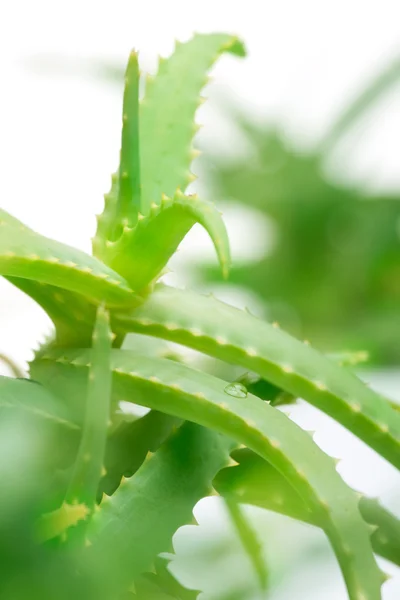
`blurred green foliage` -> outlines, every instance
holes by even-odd
[[[400,359],[398,333],[400,329],[400,239],[399,235],[400,197],[367,197],[357,190],[334,183],[325,175],[320,154],[303,154],[290,148],[276,129],[254,125],[245,114],[237,114],[234,121],[246,139],[255,160],[246,156],[228,161],[223,156],[207,151],[203,160],[212,188],[212,196],[216,199],[228,199],[258,210],[276,225],[276,241],[271,251],[250,265],[233,264],[229,282],[252,291],[266,303],[269,317],[297,336],[308,338],[320,348],[334,350],[362,348],[368,350],[373,361],[381,363],[397,363]],[[207,282],[223,281],[215,267],[200,268]]]

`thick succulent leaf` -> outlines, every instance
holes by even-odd
[[[337,363],[341,366],[355,366],[361,363],[366,363],[369,359],[369,353],[365,351],[348,351],[346,352],[330,353],[327,355],[329,359]]]
[[[19,410],[48,420],[56,424],[64,426],[70,429],[78,429],[78,425],[71,419],[67,410],[57,401],[56,397],[41,385],[27,379],[19,379],[0,376],[0,411]]]
[[[81,441],[66,499],[66,503],[84,503],[91,511],[96,501],[97,491],[102,472],[110,412],[111,386],[112,377],[111,366],[111,344],[113,337],[109,325],[109,314],[101,305],[97,311],[96,321],[93,336],[93,343],[91,355],[92,361],[89,372],[86,410]]]
[[[173,198],[163,197],[160,205],[153,204],[149,215],[141,218],[134,227],[125,226],[119,239],[113,242],[108,240],[101,251],[102,241],[98,240],[97,255],[113,269],[124,276],[134,290],[140,291],[158,276],[178,247],[181,241],[196,222],[200,223],[209,234],[214,244],[224,275],[227,276],[230,260],[229,243],[224,223],[219,212],[213,204],[201,200],[196,196],[186,196],[178,191]]]
[[[292,395],[303,398],[341,423],[398,468],[400,468],[400,414],[392,408],[388,402],[358,379],[354,374],[330,360],[309,346],[297,340],[278,328],[213,298],[198,295],[194,293],[159,285],[145,303],[136,311],[129,315],[117,314],[114,323],[116,330],[131,331],[156,336],[179,343],[255,372]]]
[[[115,432],[108,439],[104,464],[105,468],[105,474],[100,483],[100,491],[110,496],[119,485],[122,477],[131,477],[141,465],[149,451],[155,452],[176,427],[180,424],[180,420],[173,417],[157,411],[150,411],[147,415],[133,422],[121,424]]]
[[[258,539],[257,535],[252,526],[249,522],[238,501],[228,493],[225,498],[225,502],[232,522],[238,534],[244,548],[252,563],[258,579],[261,590],[266,590],[268,583],[268,573],[262,553],[262,547]]]
[[[177,600],[177,598],[173,596],[168,594],[161,588],[157,579],[153,579],[146,576],[141,576],[135,580],[134,587],[135,593],[128,598],[139,600]]]
[[[247,446],[273,465],[292,485],[317,517],[328,537],[337,556],[352,600],[378,600],[383,579],[373,557],[368,529],[358,510],[358,499],[336,472],[334,460],[323,453],[313,441],[310,436],[279,411],[254,396],[249,395],[245,398],[234,397],[224,392],[226,383],[207,374],[192,370],[184,365],[167,360],[139,357],[134,352],[114,350],[112,354],[113,384],[114,400],[133,398],[136,403],[203,425],[226,435]],[[64,372],[65,376],[74,369],[87,369],[91,361],[90,351],[66,351],[62,353],[54,350],[31,365],[36,377],[49,385]]]
[[[177,581],[168,568],[169,563],[169,559],[163,556],[158,556],[155,561],[153,573],[146,574],[147,577],[155,581],[160,588],[174,597],[180,600],[196,600],[200,592],[190,589],[185,588],[184,586]]]
[[[244,385],[249,392],[264,400],[268,401],[274,406],[286,405],[296,402],[296,396],[284,391],[280,388],[274,385],[262,377],[255,373],[246,372],[235,380]],[[335,362],[341,366],[354,366],[369,359],[368,354],[362,351],[357,352],[344,352],[326,355],[329,359]]]
[[[39,539],[43,541],[61,535],[65,536],[68,529],[86,519],[93,510],[96,501],[98,487],[102,474],[103,464],[110,413],[111,381],[110,357],[111,351],[112,334],[109,326],[109,315],[102,305],[98,307],[93,335],[92,362],[89,372],[85,416],[81,440],[64,502],[61,507],[41,518],[37,526]],[[81,526],[77,533],[77,539],[81,538],[83,530]]]
[[[217,476],[213,483],[216,490],[223,496],[233,498],[238,502],[257,506],[301,520],[314,525],[319,525],[318,516],[314,514],[299,495],[294,492],[293,488],[275,468],[248,449],[239,449],[232,453],[233,459],[238,462],[237,466],[223,469]],[[359,503],[359,509],[364,520],[372,526],[371,541],[374,552],[400,566],[400,523],[397,518],[381,506],[377,500],[361,495]]]
[[[110,192],[106,194],[103,213],[99,215],[96,235],[93,241],[93,255],[103,259],[106,241],[115,239],[115,228],[121,220],[118,216],[121,202],[120,175],[125,171],[123,198],[132,195],[131,210],[124,210],[122,217],[128,220],[125,224],[132,225],[136,222],[136,211],[149,216],[152,204],[160,204],[163,194],[172,198],[178,189],[184,190],[194,177],[188,169],[196,153],[192,148],[192,140],[198,128],[194,124],[195,113],[201,103],[200,92],[207,82],[206,73],[221,53],[228,52],[240,56],[244,56],[244,47],[238,39],[226,34],[201,34],[184,44],[177,44],[174,54],[167,60],[161,59],[158,72],[155,79],[148,78],[145,97],[139,106],[139,139],[137,139],[136,102],[136,90],[128,84],[125,88],[123,113],[127,118],[123,124],[121,166],[120,173],[113,175]],[[140,146],[140,175],[137,174],[137,158]],[[140,194],[140,208],[136,206]],[[129,77],[129,82],[136,78]]]
[[[17,227],[16,219],[12,218],[4,211],[0,209],[0,274],[4,276],[20,277],[48,284],[82,294],[95,303],[104,301],[111,306],[133,306],[135,302],[135,296],[124,279],[118,274],[94,258],[78,250],[40,235],[21,224]]]
[[[222,436],[191,423],[186,423],[160,447],[156,453],[150,456],[136,473],[129,479],[124,478],[118,490],[110,497],[105,497],[88,527],[87,536],[91,545],[88,549],[96,563],[110,573],[108,583],[113,591],[128,585],[134,577],[150,569],[157,554],[170,548],[172,536],[179,527],[190,522],[193,517],[192,512],[195,505],[200,499],[210,493],[212,480],[220,469],[227,464],[233,443]]]
[[[96,312],[95,306],[88,301],[83,295],[30,279],[18,277],[6,277],[7,280],[30,297],[42,307],[53,322],[56,330],[56,337],[51,343],[66,346],[89,346]],[[16,219],[2,210],[2,214],[9,226],[14,226],[17,230],[24,226]]]
[[[139,75],[138,56],[136,52],[132,51],[129,58],[125,76],[125,84],[123,104],[123,119],[119,176],[119,190],[115,224],[114,225],[116,237],[118,233],[118,229],[123,227],[124,223],[133,224],[137,220],[137,215],[140,211],[140,171],[139,148]]]
[[[196,131],[193,121],[195,113],[200,103],[199,98],[200,91],[207,83],[206,73],[221,53],[228,52],[240,56],[244,56],[244,47],[237,38],[226,34],[197,34],[188,43],[177,44],[174,54],[166,60],[161,59],[158,72],[153,80],[148,79],[144,98],[140,106],[139,117],[140,123],[141,181],[142,196],[141,202],[143,214],[149,214],[151,203],[160,203],[163,193],[171,197],[179,187],[184,191],[192,178],[189,169],[193,154],[191,149],[192,139]]]
[[[96,235],[92,239],[92,255],[104,261],[106,250],[106,242],[112,240],[114,236],[117,210],[119,193],[119,174],[113,174],[111,178],[111,187],[109,192],[104,195],[104,208],[102,213],[96,215],[97,223]]]

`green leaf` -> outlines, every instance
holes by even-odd
[[[44,541],[65,534],[68,529],[87,519],[93,510],[96,502],[98,486],[102,473],[110,411],[111,381],[112,374],[110,367],[111,342],[113,337],[109,325],[109,315],[102,305],[98,307],[93,335],[92,364],[89,370],[86,409],[82,435],[70,482],[62,506],[55,510],[42,516],[37,525],[38,539]],[[83,530],[82,526],[77,532],[77,539],[81,540]]]
[[[239,502],[261,507],[318,526],[318,517],[308,508],[306,504],[284,477],[275,468],[248,449],[239,449],[232,453],[233,459],[238,462],[237,466],[226,468],[219,472],[213,484],[217,491],[223,496],[227,495]],[[374,499],[361,496],[359,503],[360,512],[365,521],[371,525],[374,530],[371,536],[372,547],[376,553],[400,566],[400,523],[398,519],[384,508]]]
[[[122,228],[124,224],[133,224],[136,220],[141,207],[140,202],[140,172],[139,149],[139,76],[138,55],[133,50],[130,55],[125,75],[125,86],[123,104],[123,120],[119,177],[119,189],[115,227],[115,237],[118,237],[118,228]]]
[[[4,211],[0,209],[0,274],[4,276],[20,277],[48,284],[84,295],[92,302],[97,303],[104,301],[109,305],[116,306],[133,306],[137,300],[127,283],[122,277],[94,258],[78,250],[40,235],[36,233],[22,224],[16,225],[17,220],[11,217]]]
[[[100,483],[100,491],[110,496],[119,485],[122,477],[131,477],[144,461],[148,452],[155,452],[158,448],[180,423],[178,419],[157,411],[150,411],[147,415],[131,423],[123,423],[118,428],[108,439],[104,464],[106,473]]]
[[[356,351],[352,352],[348,351],[347,352],[331,353],[327,355],[329,359],[337,363],[341,366],[355,366],[361,363],[366,363],[369,359],[369,353],[365,351]]]
[[[111,344],[113,337],[109,325],[109,314],[101,305],[97,311],[96,323],[93,335],[92,362],[89,372],[86,410],[81,441],[66,499],[69,504],[83,503],[92,511],[96,500],[98,487],[103,467],[108,425],[110,418],[110,407],[112,374],[111,369]]]
[[[237,364],[256,373],[292,395],[303,398],[342,424],[398,468],[400,468],[400,414],[392,408],[386,400],[359,380],[352,372],[336,364],[309,346],[299,341],[277,328],[227,304],[190,292],[159,285],[143,306],[129,315],[120,313],[115,315],[114,324],[116,331],[142,333],[159,337],[182,344],[233,364]]]
[[[296,396],[285,391],[256,374],[247,372],[237,378],[236,381],[243,384],[249,392],[264,400],[268,401],[274,406],[278,406],[296,403]],[[329,359],[335,362],[341,366],[354,366],[368,360],[368,353],[361,351],[355,352],[344,352],[326,355]]]
[[[154,279],[158,276],[178,247],[182,240],[196,222],[200,223],[210,235],[216,249],[223,273],[227,277],[230,260],[229,243],[224,223],[219,212],[213,204],[201,200],[196,196],[186,196],[178,191],[173,198],[163,197],[160,205],[153,204],[150,213],[147,217],[140,216],[138,223],[133,227],[125,225],[122,234],[119,239],[114,242],[107,240],[101,251],[101,240],[97,241],[97,253],[110,267],[124,276],[134,290],[141,291]]]
[[[206,429],[188,422],[166,441],[155,454],[149,457],[136,473],[130,479],[123,479],[119,488],[113,496],[104,498],[99,510],[94,515],[87,531],[88,539],[91,545],[88,549],[97,565],[109,573],[108,582],[113,591],[120,589],[127,585],[138,575],[149,569],[158,553],[169,549],[173,535],[178,528],[192,520],[192,510],[199,500],[210,493],[212,480],[218,471],[228,463],[229,453],[233,446],[231,441]]]
[[[132,399],[137,403],[211,428],[246,445],[274,466],[290,482],[321,522],[337,556],[352,600],[359,600],[363,594],[366,600],[379,600],[382,577],[373,557],[368,530],[359,513],[357,497],[347,486],[336,471],[334,461],[320,450],[310,436],[279,411],[257,398],[249,395],[244,399],[231,396],[225,393],[226,382],[168,360],[139,357],[133,352],[113,350],[112,357],[114,402],[117,398]],[[68,373],[71,368],[86,370],[91,361],[90,351],[75,352],[67,351],[62,353],[63,362],[55,362],[61,353],[53,351],[31,365],[36,377],[51,385],[52,380]]]
[[[177,581],[168,568],[169,560],[163,557],[157,557],[154,564],[155,572],[146,574],[145,576],[155,581],[160,588],[174,597],[180,600],[196,600],[200,592],[186,588]]]
[[[137,134],[137,56],[129,60],[127,71],[129,84],[125,86],[123,115],[127,117],[123,122],[121,162],[119,174],[113,174],[110,192],[106,194],[103,213],[99,215],[96,235],[92,240],[94,256],[107,261],[107,243],[117,239],[116,227],[133,226],[142,215],[149,216],[154,209],[154,205],[160,205],[164,196],[173,198],[179,190],[185,190],[194,177],[189,170],[191,162],[197,154],[191,147],[197,128],[193,122],[196,111],[201,103],[200,92],[207,82],[206,73],[221,53],[227,52],[240,56],[244,56],[244,47],[237,38],[226,34],[199,34],[187,43],[177,45],[174,53],[168,60],[160,59],[159,71],[154,79],[148,78],[145,96],[139,107],[139,138]],[[137,167],[140,146],[140,175]],[[223,263],[224,275],[228,266]],[[124,182],[120,191],[120,181]]]
[[[192,179],[189,169],[193,154],[191,149],[192,139],[197,130],[193,123],[195,113],[200,103],[199,98],[200,91],[207,83],[206,73],[222,52],[229,52],[238,56],[244,56],[244,47],[237,38],[226,34],[198,34],[185,44],[177,44],[174,54],[168,59],[161,59],[158,72],[153,80],[148,79],[144,98],[140,106],[140,147],[141,151],[142,213],[148,214],[152,203],[160,204],[162,195],[173,196],[179,187],[183,192]]]
[[[64,426],[70,429],[78,429],[78,425],[71,419],[67,409],[58,402],[54,395],[38,383],[25,379],[19,379],[0,376],[0,411],[22,411],[50,421],[56,424]]]

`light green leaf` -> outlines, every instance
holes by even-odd
[[[132,399],[137,403],[211,428],[246,445],[274,466],[291,484],[318,518],[330,540],[339,562],[352,600],[359,600],[363,595],[368,600],[380,600],[380,586],[383,579],[373,557],[368,530],[359,513],[357,497],[347,486],[336,471],[334,461],[320,450],[310,436],[280,412],[259,399],[250,395],[244,399],[231,396],[224,392],[226,382],[168,360],[139,357],[133,352],[113,350],[112,357],[114,402],[117,398]],[[54,350],[32,365],[36,377],[51,385],[53,379],[67,376],[70,369],[86,370],[91,361],[90,351],[66,351],[61,354]],[[56,362],[61,355],[63,362]]]
[[[295,396],[303,398],[342,424],[398,468],[400,468],[400,414],[392,408],[386,400],[362,382],[350,371],[338,365],[314,349],[290,336],[278,328],[211,297],[201,296],[195,293],[158,285],[155,291],[138,310],[130,314],[115,314],[114,325],[116,331],[144,333],[179,343],[255,372],[278,387]]]
[[[68,491],[66,497],[66,502],[70,504],[84,503],[89,510],[93,510],[97,495],[97,491],[102,472],[110,412],[111,388],[112,375],[111,368],[111,345],[113,337],[109,325],[109,314],[101,305],[97,311],[96,321],[93,335],[92,358],[92,363],[89,371],[86,409],[81,440]]]
[[[104,497],[99,510],[94,515],[87,531],[88,540],[91,544],[88,550],[96,564],[109,575],[108,584],[115,595],[115,591],[123,588],[131,582],[133,578],[149,569],[158,553],[170,549],[172,537],[178,528],[192,520],[192,511],[196,503],[211,492],[211,481],[219,470],[228,463],[229,453],[233,446],[231,441],[206,429],[190,423],[186,423],[160,447],[156,453],[150,456],[135,474],[129,479],[124,478],[118,490],[110,497]]]
[[[149,216],[141,217],[134,227],[125,226],[119,239],[113,242],[108,240],[103,247],[101,240],[97,240],[97,255],[113,269],[124,276],[134,290],[141,291],[153,280],[158,276],[178,247],[182,240],[196,222],[200,223],[210,235],[216,249],[223,273],[227,277],[230,261],[229,243],[225,226],[219,212],[213,204],[201,200],[196,196],[186,196],[178,191],[173,198],[163,197],[160,205],[153,204]]]
[[[242,503],[261,507],[318,526],[318,518],[307,506],[301,497],[295,493],[293,488],[275,468],[247,448],[233,451],[232,458],[240,464],[233,467],[226,468],[220,471],[213,483],[217,491],[223,496],[227,495]],[[360,496],[359,509],[364,520],[372,526],[371,541],[374,552],[400,566],[400,523],[398,519],[380,505],[376,499]]]
[[[140,211],[140,171],[139,148],[139,76],[138,55],[133,50],[130,55],[125,75],[125,84],[123,104],[123,120],[119,177],[119,189],[115,227],[115,233],[118,238],[118,229],[122,228],[124,224],[134,224]]]
[[[191,147],[193,137],[197,130],[193,123],[196,110],[200,104],[199,95],[201,90],[207,83],[206,73],[221,53],[227,52],[241,56],[245,54],[243,44],[235,37],[225,34],[197,34],[186,43],[176,45],[175,51],[170,58],[160,60],[158,72],[154,79],[148,79],[144,98],[139,107],[142,197],[141,202],[143,214],[148,214],[152,203],[160,203],[162,195],[173,196],[179,187],[183,192],[192,179],[189,169],[193,155]]]
[[[97,303],[104,301],[109,305],[118,306],[134,306],[137,300],[126,282],[122,277],[94,258],[78,250],[40,235],[21,224],[17,226],[16,219],[12,218],[4,211],[0,209],[0,274],[4,276],[20,277],[51,285],[82,294],[92,302]]]
[[[33,381],[26,379],[19,379],[0,376],[0,410],[3,411],[22,411],[50,421],[56,424],[64,426],[69,429],[78,429],[78,425],[72,420],[66,408],[58,401],[56,397],[41,385]]]

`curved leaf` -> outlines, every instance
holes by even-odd
[[[191,292],[158,285],[146,302],[136,311],[130,314],[115,314],[114,326],[116,330],[137,332],[164,338],[179,343],[258,373],[268,381],[297,397],[303,398],[341,423],[398,468],[400,468],[400,415],[378,394],[370,389],[348,370],[336,364],[309,346],[295,339],[278,328],[211,297],[204,297]]]
[[[226,34],[197,34],[185,44],[177,44],[174,52],[170,58],[160,60],[158,72],[154,79],[148,79],[144,98],[139,108],[141,167],[141,212],[148,215],[152,203],[160,204],[163,193],[171,197],[179,187],[184,191],[192,178],[189,169],[193,156],[191,145],[196,129],[193,123],[195,113],[200,103],[199,98],[200,91],[207,83],[206,73],[222,52],[229,52],[238,56],[244,56],[244,47],[237,38]]]
[[[71,504],[78,503],[85,504],[91,512],[96,500],[98,487],[103,466],[108,426],[110,418],[110,408],[112,373],[111,368],[111,344],[113,337],[109,327],[109,314],[101,305],[97,311],[96,322],[93,335],[92,362],[89,372],[86,408],[82,436],[70,484],[66,497],[66,502]]]
[[[140,357],[133,353],[115,350],[112,355],[114,401],[119,398],[133,398],[136,403],[177,416],[216,430],[244,444],[268,461],[290,482],[321,522],[337,556],[352,600],[358,600],[363,596],[368,600],[378,600],[380,596],[380,585],[383,580],[373,557],[368,530],[359,513],[357,497],[345,484],[336,471],[334,461],[320,450],[310,436],[279,411],[255,397],[237,398],[224,393],[226,383],[209,375],[191,369],[181,364],[166,360]],[[32,364],[35,376],[50,385],[55,376],[64,378],[73,369],[86,369],[91,360],[90,351],[68,351],[61,353],[54,351]],[[61,355],[63,362],[56,362]]]
[[[39,538],[44,541],[60,535],[66,535],[66,530],[86,519],[93,510],[96,501],[99,482],[101,478],[110,412],[111,380],[110,357],[112,336],[109,326],[109,314],[101,305],[97,311],[95,327],[93,335],[92,362],[89,372],[85,417],[82,434],[76,459],[72,470],[72,474],[62,506],[50,513],[43,515],[37,526]],[[84,529],[80,529],[78,533],[79,539]]]
[[[114,226],[115,232],[118,236],[118,228],[122,227],[124,223],[133,224],[137,219],[137,215],[140,211],[140,171],[139,148],[139,75],[138,56],[136,52],[132,51],[129,58],[125,76],[125,84],[123,104],[123,120],[119,177],[119,189],[116,219]]]
[[[91,545],[88,549],[96,564],[108,574],[107,582],[113,592],[131,583],[134,577],[149,569],[158,553],[169,549],[173,535],[179,527],[190,522],[193,518],[192,511],[196,503],[202,498],[210,493],[212,480],[220,469],[228,463],[229,453],[233,446],[232,442],[223,437],[192,423],[186,423],[160,447],[158,451],[149,458],[131,478],[122,480],[121,485],[113,495],[104,499],[89,525],[87,535]]]
[[[45,419],[66,427],[70,429],[78,429],[78,425],[70,419],[68,412],[56,399],[50,392],[41,385],[27,379],[19,379],[0,376],[0,410],[20,410]]]
[[[173,198],[163,197],[160,205],[153,204],[150,213],[147,217],[141,217],[134,227],[125,226],[121,236],[114,242],[108,240],[103,247],[101,238],[93,241],[97,246],[97,255],[113,269],[124,276],[134,290],[140,291],[158,276],[178,247],[182,240],[196,222],[200,223],[208,232],[214,244],[224,275],[227,276],[230,260],[229,243],[224,223],[219,212],[213,204],[201,200],[196,196],[186,196],[178,191]]]
[[[293,488],[275,468],[248,449],[239,449],[232,453],[233,459],[238,462],[237,466],[227,468],[220,471],[213,483],[217,491],[223,496],[227,495],[234,498],[238,502],[258,506],[318,526],[318,518],[307,506],[299,495],[294,492]],[[373,549],[376,553],[400,566],[400,523],[396,517],[379,505],[378,501],[361,495],[359,503],[360,512],[365,521],[372,526],[371,540]]]
[[[104,301],[111,306],[134,306],[137,300],[126,282],[122,277],[94,258],[78,250],[40,235],[21,224],[17,228],[16,219],[12,218],[4,211],[0,209],[0,274],[4,276],[20,277],[81,293],[93,302],[97,303]]]
[[[105,474],[100,483],[100,491],[110,496],[119,485],[122,477],[131,477],[144,461],[148,452],[155,452],[158,448],[175,429],[181,423],[178,419],[157,411],[150,411],[147,415],[133,422],[122,424],[108,439],[104,464],[105,468]]]
[[[139,136],[137,136],[137,116],[136,111],[137,91],[135,86],[136,74],[128,78],[129,84],[125,86],[123,120],[121,165],[119,174],[113,174],[111,189],[106,195],[103,213],[99,215],[96,235],[93,241],[93,255],[103,258],[106,241],[115,239],[115,229],[119,224],[133,226],[136,222],[136,212],[149,215],[153,204],[160,204],[163,194],[172,198],[178,189],[185,190],[194,177],[190,172],[190,164],[198,153],[191,148],[192,140],[198,128],[193,124],[194,115],[202,101],[199,97],[200,92],[207,82],[206,73],[221,53],[227,52],[244,57],[244,45],[235,37],[225,34],[198,34],[186,44],[177,44],[174,54],[168,59],[160,59],[159,70],[154,79],[148,77],[145,96],[139,107]],[[121,192],[125,199],[123,213],[118,218]],[[127,73],[136,69],[136,58],[128,63]],[[124,172],[124,191],[120,191],[119,180]],[[132,195],[132,209],[126,207],[127,198]],[[140,146],[140,174],[137,163]]]

